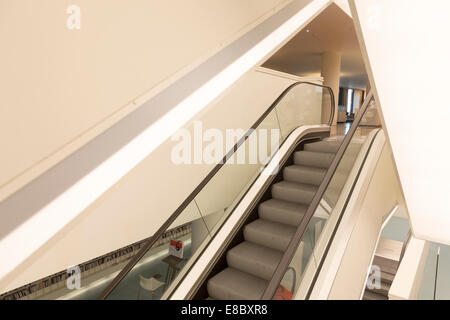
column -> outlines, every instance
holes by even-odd
[[[335,100],[335,113],[333,121],[333,125],[337,125],[338,108],[338,104],[340,81],[341,57],[341,53],[331,52],[326,52],[322,54],[322,62],[321,75],[324,79],[324,84],[332,89],[334,94]],[[326,106],[323,106],[322,115],[323,115],[322,120],[325,120],[329,118],[330,110],[327,110]]]

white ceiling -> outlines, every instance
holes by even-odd
[[[332,4],[310,23],[309,27],[301,31],[290,41],[267,61],[263,66],[269,68],[284,72],[291,73],[300,76],[320,76],[321,68],[322,53],[327,51],[338,52],[342,53],[341,74],[341,86],[345,87],[365,89],[366,85],[366,81],[367,77],[352,18],[347,14],[336,4]],[[311,32],[306,32],[308,28]]]
[[[348,1],[349,0],[334,0],[335,3],[345,12],[351,17],[352,16]]]

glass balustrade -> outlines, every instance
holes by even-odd
[[[284,275],[273,298],[274,299],[286,299],[286,297],[301,299],[306,298],[321,260],[324,256],[333,233],[344,210],[344,203],[351,193],[351,188],[357,177],[358,171],[364,160],[364,156],[380,128],[376,104],[373,98],[369,103],[365,112],[352,135],[350,141],[321,198],[311,217],[300,241],[297,246]],[[343,140],[345,136],[336,136],[331,138]],[[292,292],[285,290],[292,288]]]

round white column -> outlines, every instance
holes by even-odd
[[[332,89],[334,94],[335,102],[335,113],[333,121],[333,125],[337,125],[338,107],[340,80],[341,58],[341,54],[336,52],[326,52],[322,54],[322,62],[321,75],[324,79],[324,84]],[[322,115],[329,115],[329,110],[323,110]]]

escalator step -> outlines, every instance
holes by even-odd
[[[392,284],[395,277],[395,275],[393,274],[381,271],[381,280],[382,282],[387,284],[390,285]]]
[[[373,301],[380,300],[389,300],[389,298],[387,296],[376,293],[369,290],[366,290],[363,297],[363,300],[369,300]]]
[[[253,275],[266,280],[270,280],[277,266],[281,260],[283,253],[279,251],[245,241],[227,252],[227,260],[228,266]]]
[[[277,183],[272,186],[272,197],[279,200],[289,201],[294,203],[301,204],[309,205],[313,198],[317,190],[317,186],[295,183],[286,181],[282,181]]]
[[[257,219],[244,227],[244,236],[245,240],[256,244],[280,251],[284,252],[288,246],[290,241],[296,230],[296,228],[288,225],[273,222],[262,219]]]
[[[285,168],[283,172],[283,176],[285,181],[289,181],[291,182],[303,184],[314,185],[319,186],[323,180],[325,176],[327,170],[323,168],[309,167],[301,166],[297,165],[293,165]]]
[[[300,151],[295,153],[294,158],[294,163],[297,165],[303,166],[323,168],[328,169],[330,166],[335,156],[335,153],[328,153],[308,151]]]
[[[382,295],[386,297],[388,297],[389,292],[391,285],[386,283],[382,281],[381,281],[380,285],[380,289],[366,289],[366,291],[370,291],[374,293]]]
[[[328,153],[336,153],[338,150],[341,144],[343,139],[330,139],[328,140],[324,140],[319,142],[311,143],[305,145],[304,148],[305,151],[310,151]]]
[[[298,226],[306,213],[307,207],[306,205],[302,205],[280,200],[273,199],[260,203],[258,210],[259,217],[266,220],[280,223],[293,226]]]
[[[241,271],[231,268],[227,268],[208,280],[207,287],[210,298],[221,300],[259,300],[262,296],[268,284],[268,281],[262,279]]]

